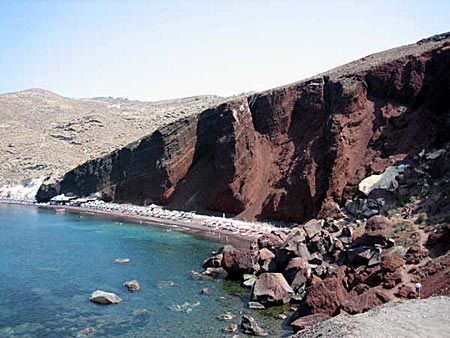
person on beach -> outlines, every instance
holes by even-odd
[[[422,284],[419,282],[418,281],[415,285],[416,290],[417,298],[420,298],[421,296]]]

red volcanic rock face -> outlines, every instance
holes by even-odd
[[[72,192],[80,196],[99,191],[118,201],[141,203],[153,202],[177,209],[204,211],[218,211],[236,214],[246,218],[265,218],[301,222],[319,215],[323,217],[339,215],[338,207],[362,178],[385,169],[394,157],[400,160],[431,145],[448,141],[446,112],[449,108],[450,49],[446,45],[448,37],[439,42],[431,41],[375,55],[309,80],[235,100],[166,126],[149,136],[109,155],[89,162],[69,172],[59,184],[42,187],[37,199],[45,200],[55,194]]]

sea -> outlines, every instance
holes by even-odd
[[[62,213],[30,206],[0,204],[0,337],[233,337],[223,328],[233,323],[239,326],[242,313],[251,314],[263,328],[270,330],[272,336],[282,337],[289,331],[277,317],[278,309],[260,311],[247,309],[250,291],[242,287],[239,282],[216,279],[195,279],[188,272],[193,270],[202,272],[201,262],[223,244],[190,233],[148,225],[121,222],[86,214]],[[118,294],[123,299],[118,305],[99,305],[89,301],[90,294],[97,289]],[[136,292],[130,292],[123,285],[124,281],[137,279],[142,287]],[[129,263],[114,263],[117,258],[129,258]],[[218,318],[224,314],[231,314],[232,319],[226,320]],[[210,291],[206,294],[201,292],[205,287]],[[244,337],[238,330],[237,334]]]

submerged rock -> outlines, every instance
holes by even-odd
[[[265,309],[264,305],[262,305],[262,304],[258,302],[250,301],[249,303],[248,301],[248,306],[250,309],[254,309],[261,310]]]
[[[226,332],[236,332],[238,328],[238,325],[236,324],[231,324],[227,326],[223,329]]]
[[[242,315],[241,326],[241,328],[243,333],[257,336],[267,336],[268,332],[260,327],[256,322],[253,317],[252,317],[248,315]]]
[[[230,320],[231,320],[235,318],[236,316],[232,314],[228,313],[223,313],[225,314],[220,314],[217,318],[220,320],[225,320],[223,321]]]
[[[94,291],[89,299],[92,303],[93,302],[100,304],[116,304],[122,301],[120,297],[113,293],[106,292],[101,290],[98,290]]]

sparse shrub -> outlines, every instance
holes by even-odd
[[[399,222],[394,224],[395,228],[395,231],[396,233],[406,230],[407,227],[406,226],[405,222]]]
[[[405,256],[407,251],[407,249],[402,246],[395,246],[394,248],[393,246],[392,252],[398,254],[402,256]]]
[[[404,196],[400,198],[400,202],[402,206],[404,206],[409,203],[411,202],[411,196]]]

